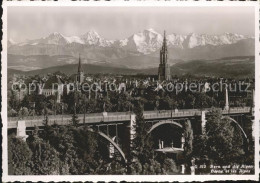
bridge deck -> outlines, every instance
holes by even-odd
[[[151,119],[163,119],[170,118],[172,115],[172,118],[182,118],[196,116],[201,116],[201,110],[197,109],[182,109],[184,110],[173,111],[169,110],[157,111],[144,111],[144,118],[148,120]],[[98,113],[86,114],[85,119],[85,123],[90,124],[101,123],[122,122],[126,122],[130,121],[130,115],[133,113],[127,112],[113,112],[109,113],[108,111],[107,116],[103,116],[103,113]],[[55,124],[62,125],[66,125],[71,124],[70,119],[71,121],[71,115],[50,115],[48,116],[49,120],[49,125]],[[43,126],[43,124],[44,116],[37,116],[33,117],[32,116],[22,119],[27,122],[26,123],[26,127]],[[230,108],[230,110],[222,110],[222,114],[239,114],[250,113],[250,107],[245,107],[241,108]],[[9,117],[8,120],[8,128],[16,128],[18,119],[17,117]],[[82,114],[78,114],[79,123],[81,124],[83,123],[84,115]],[[210,109],[204,109],[207,113]]]

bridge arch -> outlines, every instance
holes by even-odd
[[[124,152],[122,150],[118,145],[118,144],[115,143],[110,137],[103,133],[99,131],[97,131],[97,132],[90,128],[87,128],[88,131],[92,132],[97,133],[104,138],[110,142],[118,151],[124,160],[126,162],[127,162]]]
[[[160,126],[166,124],[173,124],[181,128],[182,128],[182,125],[172,120],[164,120],[160,121],[152,126],[148,132],[149,133],[150,133],[155,129]]]
[[[243,134],[245,138],[245,139],[249,139],[248,138],[245,132],[239,123],[234,119],[228,116],[223,116],[222,119],[227,119],[232,121],[233,122],[239,127]]]

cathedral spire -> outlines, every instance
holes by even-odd
[[[80,53],[79,55],[79,59],[78,68],[78,72],[76,76],[76,82],[81,84],[83,82],[84,78],[84,74],[82,69],[81,62]]]
[[[166,35],[166,31],[164,29],[164,33],[163,46],[163,50],[166,51],[167,51],[167,44]]]
[[[81,61],[80,55],[79,53],[79,58],[78,69],[78,73],[82,72]]]
[[[167,44],[166,35],[166,31],[164,31],[164,35],[162,47],[160,51],[160,62],[158,72],[158,79],[162,81],[163,80],[170,80],[171,78],[170,69],[169,65],[167,61],[168,57]]]

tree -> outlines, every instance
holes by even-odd
[[[223,119],[222,116],[221,111],[216,109],[212,109],[208,114],[206,126],[206,133],[199,135],[195,136],[193,143],[194,144],[193,153],[193,157],[196,157],[199,164],[204,163],[208,164],[210,162],[215,164],[222,165],[240,163],[246,161],[247,157],[245,157],[243,147],[243,141],[242,134],[239,128],[233,122],[228,119]]]
[[[29,108],[30,107],[30,103],[28,95],[27,96],[26,94],[21,102],[21,106],[24,107]]]
[[[211,106],[212,104],[212,98],[210,97],[205,93],[196,93],[195,97],[196,95],[195,104],[195,108],[199,108],[201,109],[209,107],[213,107]]]
[[[14,90],[10,90],[12,91],[8,92],[8,101],[11,108],[17,111],[18,111],[20,107],[20,103],[18,99],[17,100],[17,95],[15,91]]]
[[[187,98],[186,96],[186,102],[185,100],[186,106],[184,107],[189,108],[194,108],[195,104],[195,98],[192,94],[188,94]]]
[[[74,113],[72,115],[72,120],[71,118],[72,125],[77,126],[78,126],[79,120],[78,119],[77,110],[76,112],[77,106],[77,102],[76,104],[78,97],[77,93],[74,92],[74,96],[73,94],[74,98]]]
[[[143,112],[143,104],[138,101],[136,104],[136,108],[135,106],[134,111],[136,115],[136,123],[135,127],[136,131],[135,137],[133,141],[133,161],[137,161],[140,162],[141,165],[145,165],[145,163],[149,163],[151,158],[152,160],[153,158],[153,145],[152,141],[151,136],[148,132],[149,127],[147,123],[146,124],[144,119]],[[144,168],[142,168],[142,170],[141,174],[145,173],[144,170]]]
[[[117,103],[118,107],[118,111],[125,111],[123,112],[128,111],[132,108],[132,102],[131,104],[132,99],[133,98],[125,93],[122,93],[118,95],[118,101]]]
[[[162,169],[161,164],[157,161],[153,159],[150,159],[149,162],[144,164],[143,166],[143,170],[142,174],[149,175],[157,175],[162,173]]]
[[[8,106],[8,117],[16,117],[17,116],[17,112],[13,109]]]
[[[29,147],[26,142],[19,138],[14,137],[13,135],[8,137],[8,174],[11,175],[27,175],[31,174],[31,167],[30,169],[32,153]]]
[[[36,113],[34,109],[32,109],[31,111],[30,109],[29,116],[35,116]]]
[[[32,139],[29,144],[32,151],[32,171],[34,175],[56,175],[60,174],[59,167],[60,169],[60,161],[58,156],[59,156],[58,152],[47,142],[46,142],[38,136],[38,129],[36,128],[33,135]]]
[[[46,104],[49,109],[52,109],[50,110],[54,113],[56,109],[56,101],[55,96],[49,96],[47,99],[47,103]]]
[[[113,160],[112,162],[108,163],[102,167],[105,167],[103,168],[103,172],[101,173],[108,175],[122,175],[126,174],[126,170],[125,166],[121,163],[117,161]]]
[[[207,136],[204,134],[200,135],[196,135],[194,136],[193,145],[193,156],[198,158],[202,158],[202,157],[206,156],[207,152],[206,146],[207,140]]]
[[[164,109],[169,110],[169,109],[171,110],[176,108],[177,106],[177,104],[175,100],[169,96],[167,95],[166,97],[162,97],[161,104],[159,105],[161,105],[160,109]]]
[[[60,161],[60,167],[59,165],[60,174],[72,174],[76,175],[85,173],[81,170],[84,169],[84,160],[80,159],[77,152],[78,148],[75,144],[74,133],[74,126],[47,126],[45,127],[44,136],[46,141],[49,141],[50,144],[58,153]]]
[[[185,141],[184,148],[184,153],[186,161],[190,161],[193,149],[193,132],[190,120],[186,120],[188,121],[185,121],[184,128],[184,137]]]
[[[209,115],[206,125],[206,142],[207,156],[214,161],[219,164],[227,164],[227,162],[232,163],[239,162],[239,159],[243,158],[244,152],[242,147],[243,143],[243,140],[241,132],[238,128],[233,125],[231,121],[227,119],[223,119],[222,116],[221,112],[222,111],[213,109],[209,114],[208,117]]]
[[[48,127],[49,123],[48,110],[46,106],[45,104],[44,109],[44,113],[43,111],[44,117],[44,118],[43,122],[46,127],[47,125]]]
[[[57,113],[60,114],[61,114],[67,111],[68,107],[69,106],[65,103],[57,103]]]
[[[103,161],[102,159],[101,159],[98,147],[98,137],[96,133],[88,130],[88,127],[85,127],[83,128],[74,129],[73,131],[74,139],[74,143],[77,148],[77,154],[83,161],[84,159],[84,170],[81,171],[86,174],[95,174],[98,170],[101,163],[102,165]]]
[[[69,113],[73,113],[75,109],[75,103],[74,94],[75,93],[71,92],[67,95],[64,95],[63,99],[65,104],[67,105],[67,112]]]
[[[43,114],[43,110],[45,106],[46,98],[44,95],[33,94],[32,97],[32,101],[35,102],[35,108],[36,114],[40,115]]]
[[[85,127],[81,128],[73,126],[59,126],[53,125],[55,126],[46,126],[42,135],[45,141],[49,142],[52,147],[58,152],[60,161],[60,167],[59,165],[60,174],[71,174],[76,175],[91,174],[95,174],[98,172],[106,172],[102,170],[104,162],[101,158],[98,147],[98,143],[97,134],[90,131]]]
[[[72,120],[71,118],[72,125],[77,126],[78,126],[80,120],[78,119],[78,115],[75,113],[72,114]]]
[[[137,160],[133,160],[135,161],[132,161],[129,167],[130,170],[129,170],[132,175],[138,175],[142,174],[142,169],[143,171],[142,164]]]
[[[20,110],[18,116],[19,114],[19,118],[23,119],[23,118],[28,116],[29,114],[28,108],[24,107],[23,106]]]
[[[178,170],[176,164],[173,160],[174,159],[166,158],[163,163],[163,173],[166,174],[176,174],[180,172]]]

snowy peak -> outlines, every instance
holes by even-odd
[[[246,39],[250,37],[246,36],[230,33],[225,33],[221,35],[213,35],[199,34],[191,33],[193,34],[189,34],[183,42],[183,47],[186,48],[193,48],[199,46],[211,45],[215,46],[229,44],[233,44],[243,39]]]
[[[139,32],[139,34],[142,34],[146,36],[153,37],[159,36],[162,37],[162,35],[153,29],[151,28],[147,29],[144,30]]]
[[[40,43],[50,44],[63,45],[74,43],[84,44],[84,43],[80,37],[76,36],[65,36],[60,33],[56,32],[52,33],[48,36],[49,37],[44,38],[43,42]]]
[[[152,28],[147,28],[149,29],[145,29],[144,32],[150,32],[156,34],[160,34]]]
[[[183,48],[183,43],[186,38],[186,36],[174,34],[171,34],[166,36],[168,44],[171,48],[172,45],[172,47],[176,47]]]
[[[113,46],[111,45],[115,43],[115,41],[113,40],[107,40],[101,37],[96,31],[92,30],[89,31],[80,37],[82,40],[86,45],[97,46],[104,47],[108,47]]]
[[[83,40],[85,44],[92,45],[96,45],[100,43],[101,39],[101,38],[98,33],[92,30],[90,31],[89,31],[83,35],[81,37],[82,41]]]
[[[71,37],[66,37],[67,43],[71,43],[69,44],[74,43],[84,44],[84,42],[80,37],[76,36],[69,36]]]
[[[12,39],[8,39],[7,44],[7,46],[8,48],[13,45],[17,44],[17,42],[16,42]]]
[[[8,42],[9,43],[13,45],[18,43],[13,40],[13,39],[9,39]]]
[[[96,31],[92,30],[91,30],[87,32],[81,37],[86,38],[100,38],[100,36]]]
[[[136,48],[137,51],[142,53],[147,54],[156,51],[161,46],[163,38],[162,35],[152,29],[146,29],[142,31],[135,34],[134,34],[128,38],[128,43],[127,41],[126,47],[132,49]]]
[[[57,32],[53,32],[55,33],[50,34],[48,37],[44,38],[40,41],[40,43],[51,44],[64,45],[68,43],[68,42],[65,37],[66,36],[64,36],[61,34]]]
[[[56,38],[54,37],[59,38],[65,37],[60,33],[56,32],[55,32],[52,33],[47,37],[52,38],[50,37]]]

